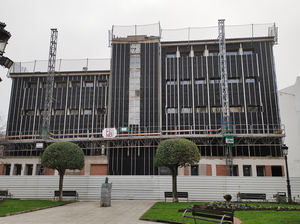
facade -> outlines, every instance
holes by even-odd
[[[9,74],[13,80],[6,139],[3,143],[2,174],[11,175],[17,174],[34,175],[43,173],[52,174],[51,170],[42,170],[39,161],[43,149],[52,142],[62,140],[75,142],[83,149],[86,156],[85,168],[81,171],[70,171],[69,174],[95,175],[165,175],[170,173],[166,168],[157,168],[154,163],[155,149],[162,139],[182,137],[190,139],[196,143],[201,153],[199,164],[191,167],[180,168],[178,175],[226,176],[226,146],[221,132],[222,122],[221,81],[219,71],[219,44],[216,38],[204,39],[200,36],[187,40],[183,39],[168,41],[163,38],[164,31],[159,28],[156,35],[138,33],[136,26],[134,34],[120,35],[114,26],[111,35],[111,52],[110,69],[92,69],[88,66],[75,70],[57,70],[55,78],[49,141],[43,141],[40,136],[42,120],[46,73],[34,70],[23,69],[21,64],[16,64]],[[235,143],[231,149],[233,158],[233,176],[284,176],[285,171],[281,148],[283,133],[279,113],[276,80],[273,56],[273,47],[277,40],[273,31],[277,28],[270,26],[267,34],[232,38],[226,39],[230,112]],[[115,128],[118,135],[114,138],[103,138],[102,133],[104,128]],[[36,143],[43,143],[43,148],[38,148]]]
[[[298,150],[298,146],[300,145],[300,138],[299,140],[300,132],[300,77],[297,77],[295,84],[289,87],[279,90],[279,98],[280,112],[282,121],[285,125],[286,132],[287,134],[284,141],[287,146],[289,147],[288,162],[289,169],[289,173],[291,177],[300,177],[299,171],[300,167],[300,154]]]

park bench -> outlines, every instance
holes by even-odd
[[[184,209],[179,209],[178,212],[183,212],[182,219],[182,223],[185,224],[184,219],[187,218],[193,219],[195,224],[196,223],[198,219],[199,220],[207,221],[216,223],[229,224],[233,224],[234,222],[234,212],[232,209],[224,208],[214,208],[201,205],[194,205],[194,206]],[[186,213],[191,213],[191,216],[190,214]]]
[[[78,191],[73,191],[69,190],[70,191],[63,191],[62,194],[63,197],[75,197],[75,198],[77,201],[79,196],[77,192]],[[54,199],[57,197],[59,197],[59,191],[57,190],[55,191],[54,192]]]
[[[186,198],[188,202],[188,192],[177,192],[178,199],[179,198]],[[172,192],[164,192],[165,200],[166,203],[166,199],[169,198],[173,198],[173,196]]]
[[[8,198],[12,198],[12,194],[7,191],[9,190],[0,190],[0,198],[5,198],[3,197]]]
[[[266,198],[266,194],[264,193],[238,193],[237,196],[238,201],[240,201],[244,199],[253,200],[264,200],[265,202]]]

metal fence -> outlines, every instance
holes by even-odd
[[[286,181],[284,177],[219,177],[197,176],[178,176],[178,191],[185,191],[189,193],[189,200],[201,200],[205,201],[216,200],[223,200],[223,194],[231,194],[236,201],[237,192],[246,193],[266,193],[267,201],[274,201],[273,195],[279,192],[286,192]],[[112,199],[147,199],[164,200],[164,192],[172,189],[172,180],[171,176],[109,176],[109,182],[112,182]],[[52,199],[55,191],[58,190],[58,176],[0,176],[0,189],[6,189],[13,194],[13,198],[31,198]],[[79,200],[96,200],[100,199],[100,186],[105,180],[105,176],[75,176],[65,176],[64,181],[64,190],[76,190],[79,195]],[[300,177],[291,178],[292,196],[299,201],[300,189]]]
[[[129,36],[143,35],[160,37],[161,41],[183,41],[206,40],[213,40],[218,38],[218,26],[202,27],[190,27],[174,29],[167,29],[161,28],[160,23],[144,25],[118,26],[112,26],[112,28],[109,32],[109,47],[112,40],[119,38],[125,38]],[[226,25],[225,29],[226,35],[226,39],[239,38],[245,38],[268,37],[273,37],[276,44],[278,41],[278,27],[276,27],[275,23],[266,23],[262,24],[257,24],[235,25]]]
[[[77,72],[84,71],[82,72],[93,71],[110,70],[110,61],[109,57],[104,59],[60,59],[56,60],[55,71],[58,72],[70,72],[74,71]],[[48,72],[48,60],[34,60],[36,61],[24,62],[14,62],[13,66],[10,68],[9,73],[43,73]]]

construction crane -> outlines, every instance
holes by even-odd
[[[219,43],[219,65],[221,80],[221,87],[222,109],[222,133],[224,137],[225,141],[226,166],[226,175],[231,176],[233,175],[232,158],[232,146],[234,142],[232,134],[232,127],[230,115],[229,104],[228,82],[227,71],[226,51],[225,30],[225,21],[224,19],[220,19],[219,21],[218,19],[218,29],[219,37],[218,35]]]
[[[42,131],[41,135],[44,140],[49,139],[49,137],[51,114],[53,98],[54,77],[55,73],[56,54],[57,46],[57,42],[58,32],[56,28],[51,29],[50,46],[49,52],[48,67],[48,75],[46,81],[46,89],[44,105],[44,109],[42,127]]]

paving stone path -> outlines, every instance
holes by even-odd
[[[100,201],[89,201],[87,202],[83,201],[66,205],[42,210],[33,212],[10,216],[4,217],[0,217],[0,224],[97,224],[119,224],[117,223],[126,224],[150,224],[154,222],[142,221],[138,219],[156,202],[149,200],[112,200],[112,207],[105,208],[100,206]]]

